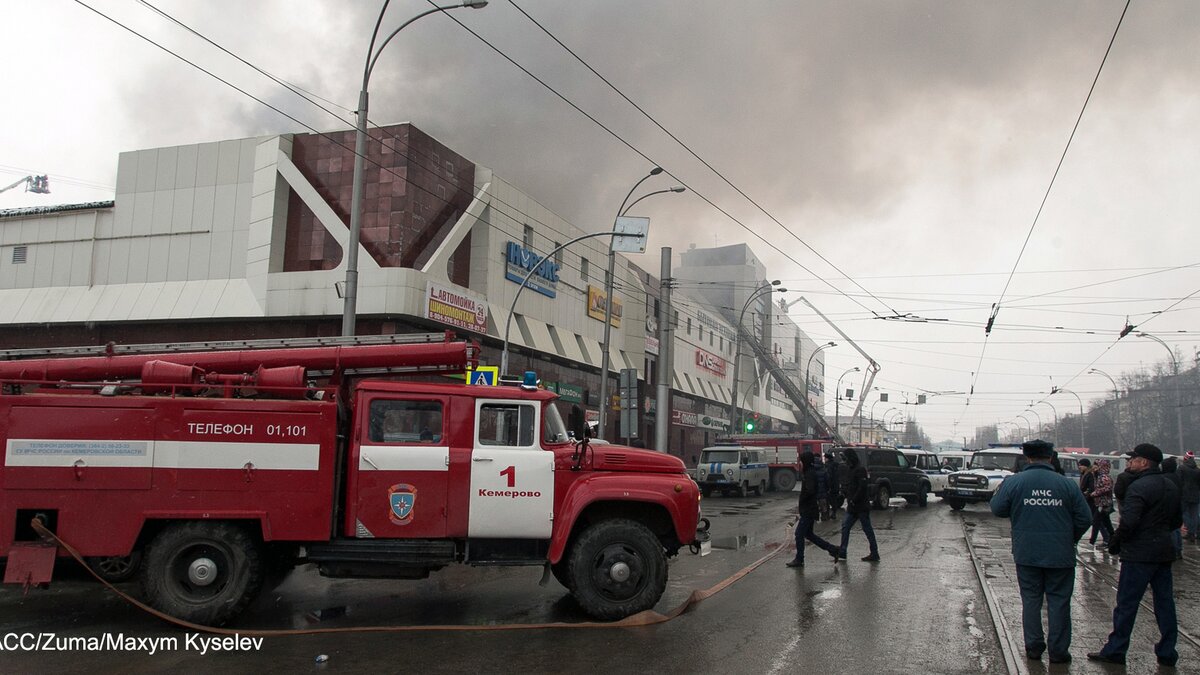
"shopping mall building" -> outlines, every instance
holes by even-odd
[[[325,134],[289,134],[126,152],[119,156],[115,201],[0,211],[0,349],[338,335],[341,328],[353,162],[354,131]],[[527,270],[536,270],[516,303],[511,328],[510,371],[534,370],[565,406],[576,404],[598,417],[607,239],[586,239],[545,260],[545,253],[584,233],[485,167],[473,163],[410,124],[378,128],[368,150],[358,268],[357,334],[382,334],[450,330],[483,343],[483,362],[497,366],[510,306]],[[636,435],[652,448],[655,415],[671,415],[668,451],[690,463],[728,427],[737,317],[768,272],[744,243],[679,252],[673,271],[674,357],[670,411],[656,411],[658,278],[617,256],[610,350],[610,410],[605,438],[618,439],[617,371],[636,368],[641,391]],[[818,410],[823,404],[824,361],[821,353],[807,366],[815,346],[767,295],[749,304],[745,324],[764,336],[776,361],[798,384],[811,377],[806,390]],[[739,406],[760,416],[762,431],[802,431],[791,402],[745,347],[739,380]]]

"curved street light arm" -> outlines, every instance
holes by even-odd
[[[521,292],[539,266],[535,264],[526,274],[517,290],[511,303],[506,321],[501,359],[500,374],[504,375],[508,374],[508,350],[510,330],[516,304]],[[560,245],[544,256],[543,260],[550,258],[559,251],[570,245],[585,239],[604,236],[617,236],[625,233],[616,232],[601,232],[582,235]]]

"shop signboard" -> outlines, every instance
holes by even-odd
[[[427,285],[425,308],[425,318],[459,328],[485,334],[487,327],[487,315],[488,309],[486,301],[468,292],[429,281]]]
[[[658,355],[660,342],[656,337],[647,336],[645,339],[646,343],[645,348],[646,353],[654,355]]]
[[[686,426],[721,431],[729,431],[729,420],[699,413],[677,410],[672,410],[672,424],[682,426]]]
[[[560,382],[557,385],[557,391],[562,401],[573,403],[582,404],[584,399],[584,392],[582,386]]]
[[[723,378],[726,376],[726,360],[703,349],[696,349],[695,354],[695,363],[697,367]]]
[[[556,298],[560,265],[553,260],[539,255],[516,242],[508,241],[506,247],[506,278],[520,285],[526,274],[533,270],[526,285],[529,289],[551,298]]]
[[[588,287],[588,316],[599,321],[603,322],[605,317],[607,295],[603,288],[590,285]],[[610,322],[612,327],[619,328],[623,309],[623,305],[620,299],[614,298]]]

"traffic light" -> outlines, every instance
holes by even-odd
[[[745,433],[754,433],[757,428],[758,428],[760,420],[760,413],[751,413],[751,414],[744,424],[744,429]]]

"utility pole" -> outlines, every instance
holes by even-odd
[[[660,300],[658,316],[659,340],[659,351],[656,387],[655,448],[659,452],[667,453],[669,440],[670,408],[670,390],[673,374],[673,342],[671,293],[672,251],[671,247],[662,247],[661,252],[660,283]]]

